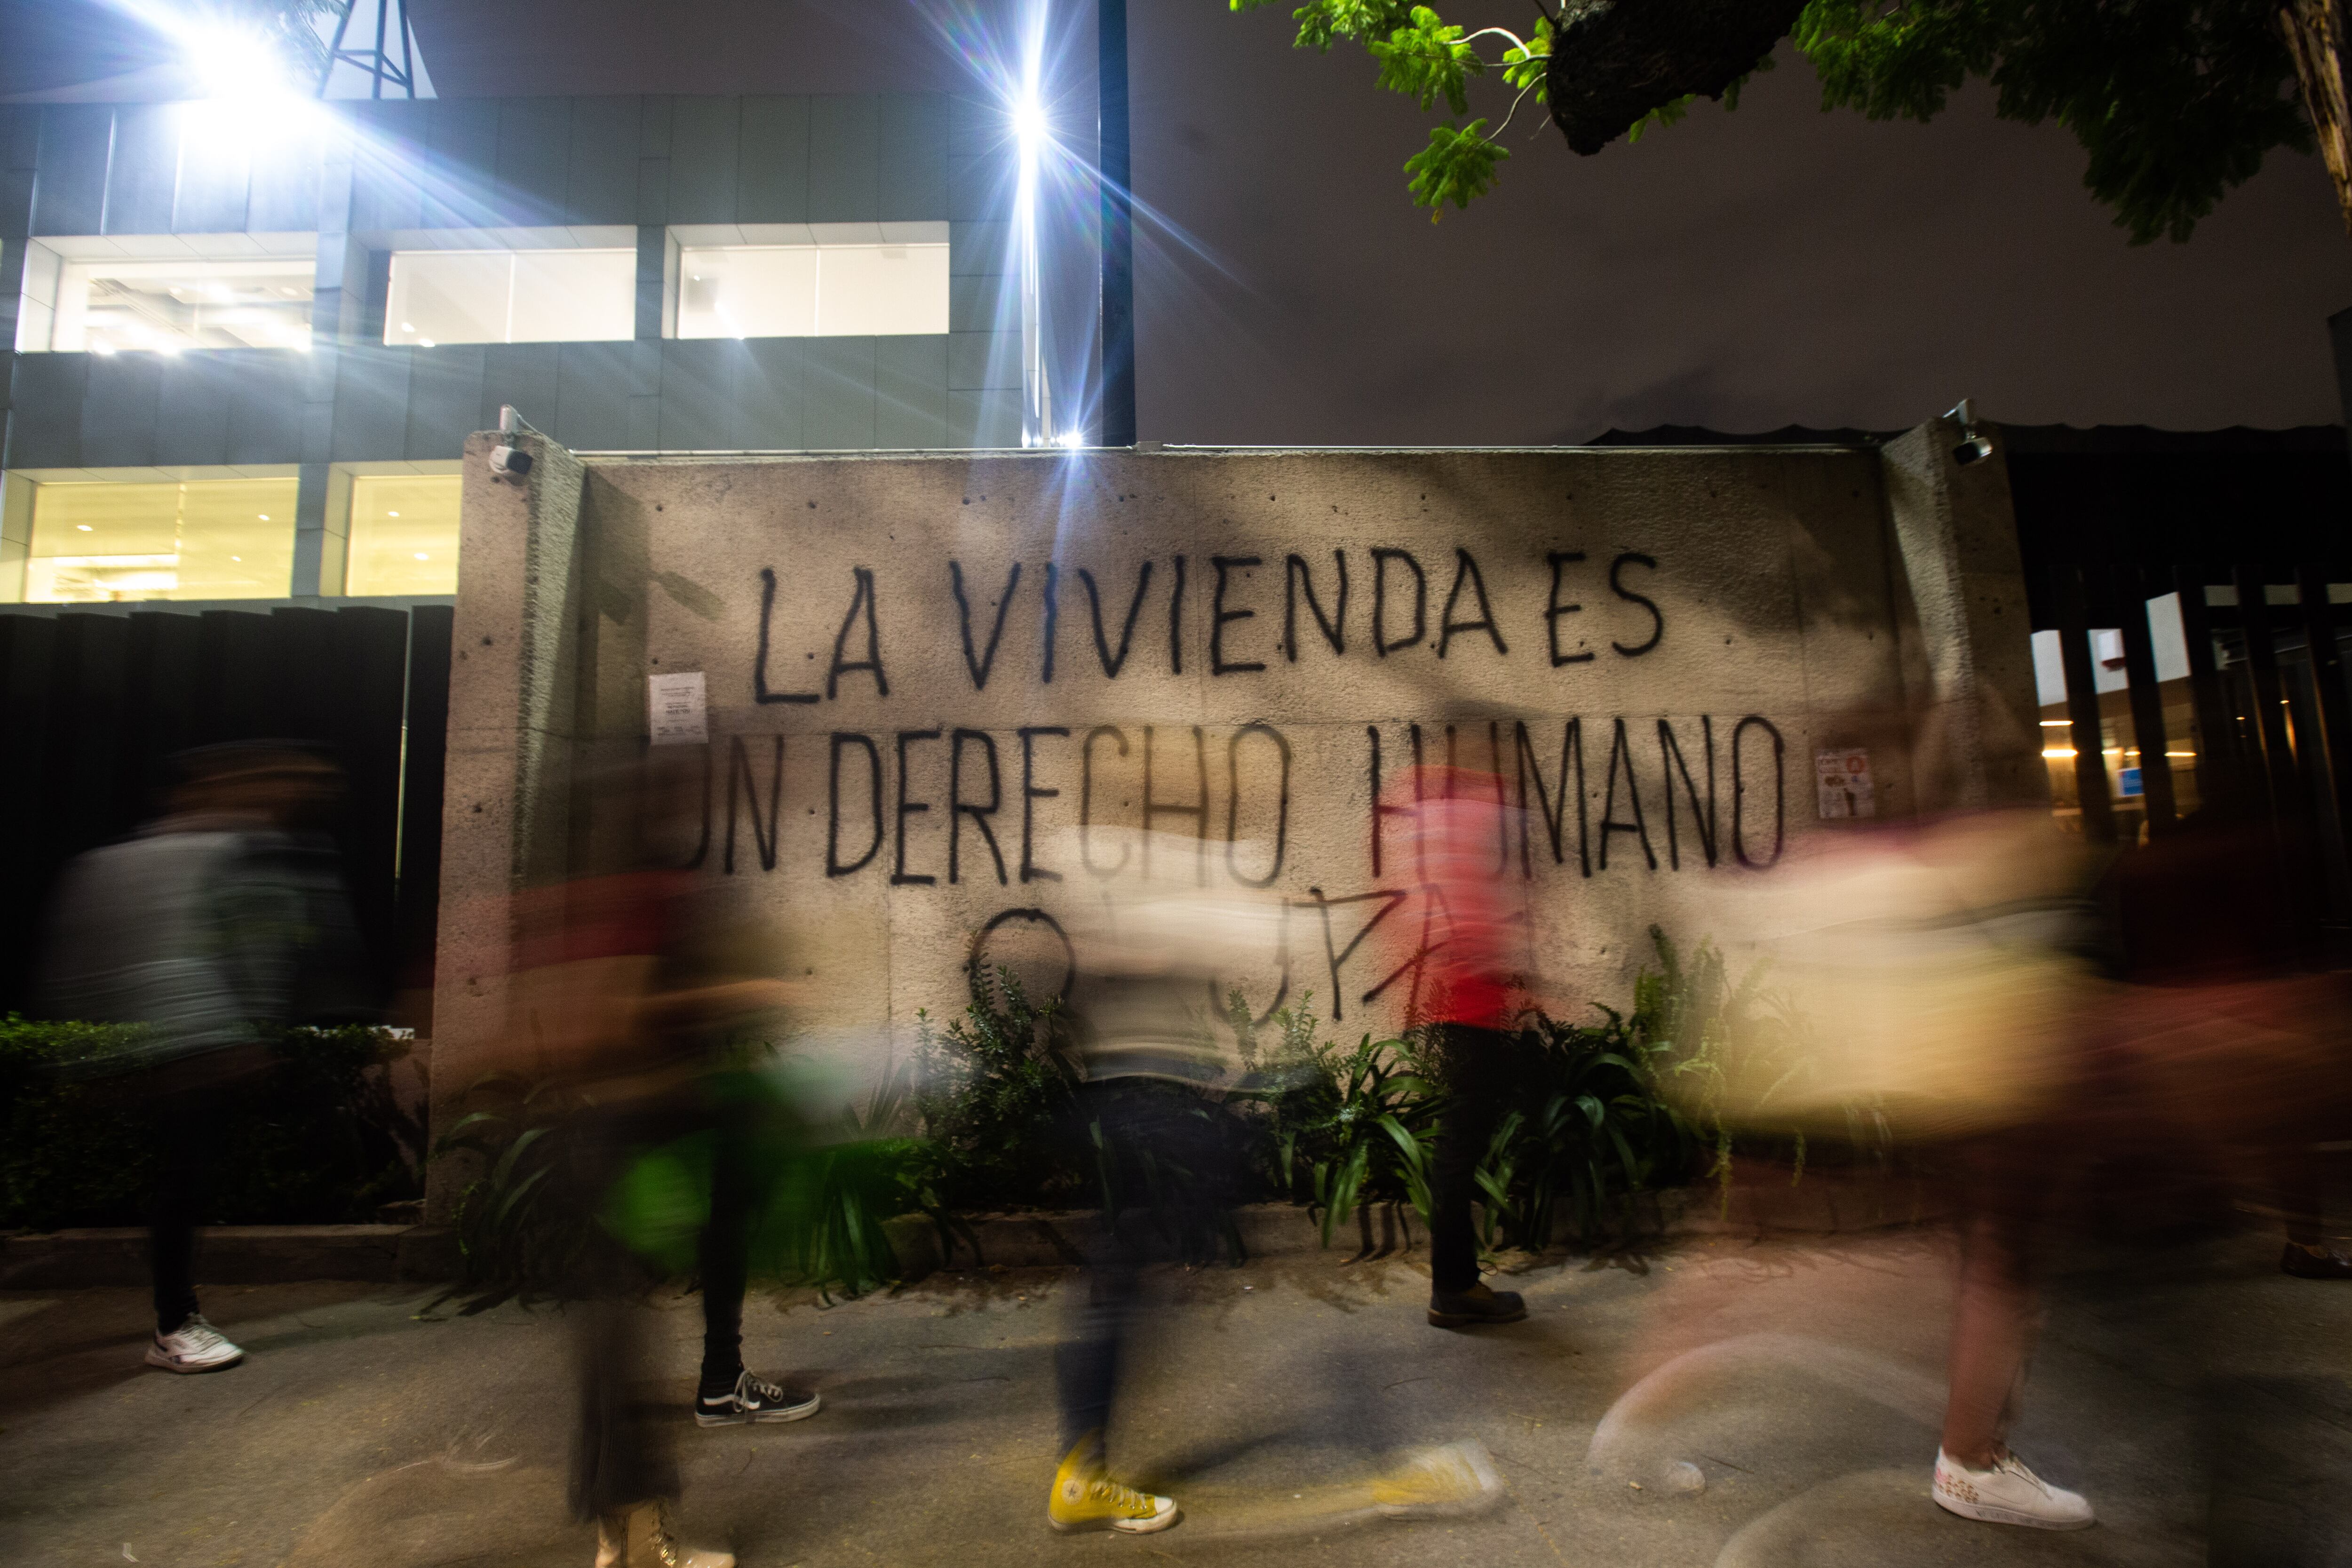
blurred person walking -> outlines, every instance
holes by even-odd
[[[708,1141],[710,1177],[695,1253],[703,1302],[704,1342],[693,1416],[698,1427],[793,1422],[816,1414],[821,1397],[760,1378],[742,1365],[740,1332],[752,1228],[760,1203],[758,1140],[768,1135],[754,1104],[728,1091],[723,1054],[749,1029],[769,1021],[793,995],[755,928],[735,918],[719,887],[684,869],[679,837],[695,815],[671,781],[648,766],[606,777],[591,790],[615,870],[533,890],[517,899],[510,1051],[527,1061],[526,1077],[568,1084],[575,1103],[564,1127],[566,1199],[582,1210],[585,1237],[574,1286],[587,1299],[576,1345],[579,1398],[570,1493],[576,1517],[599,1526],[598,1568],[730,1568],[731,1554],[682,1545],[671,1522],[681,1483],[661,1417],[638,1403],[636,1384],[647,1359],[642,1316],[629,1301],[649,1283],[646,1268],[603,1220],[615,1186],[640,1153],[691,1137]]]
[[[1154,1532],[1175,1526],[1182,1517],[1174,1499],[1129,1487],[1109,1474],[1108,1438],[1122,1373],[1141,1327],[1145,1228],[1176,1238],[1180,1250],[1213,1247],[1232,1201],[1236,1150],[1213,1100],[1239,1080],[1238,1061],[1221,1047],[1214,1021],[1215,980],[1235,973],[1234,954],[1267,950],[1266,906],[1246,897],[1197,888],[1168,872],[1197,862],[1199,843],[1165,835],[1096,833],[1094,837],[1120,837],[1129,877],[1106,886],[1104,915],[1072,931],[1074,958],[1083,981],[1073,998],[1074,1141],[1098,1162],[1104,1201],[1097,1245],[1087,1262],[1087,1295],[1057,1358],[1062,1456],[1049,1491],[1047,1521],[1057,1531]],[[1150,876],[1156,858],[1163,879]]]
[[[1447,1328],[1519,1321],[1528,1314],[1519,1293],[1495,1290],[1480,1279],[1476,1229],[1472,1217],[1477,1168],[1508,1106],[1515,1048],[1510,1028],[1517,1011],[1517,973],[1524,969],[1528,937],[1521,883],[1508,874],[1509,814],[1503,779],[1492,773],[1433,764],[1408,769],[1396,779],[1383,814],[1403,818],[1400,863],[1425,901],[1423,922],[1393,929],[1391,944],[1402,964],[1418,970],[1410,1019],[1427,1026],[1435,1043],[1449,1100],[1431,1176],[1432,1289],[1427,1315],[1431,1325]]]
[[[165,814],[128,839],[86,853],[67,868],[54,903],[41,970],[44,1008],[58,1018],[145,1026],[131,1044],[79,1068],[105,1082],[104,1098],[139,1107],[158,1160],[150,1212],[150,1263],[157,1324],[146,1364],[185,1374],[235,1366],[245,1355],[202,1315],[194,1280],[197,1226],[205,1219],[223,1112],[271,1065],[270,1041],[288,1026],[353,1023],[373,1018],[374,1000],[333,845],[322,829],[341,795],[341,774],[321,752],[294,742],[256,741],[198,748],[171,759],[175,777]]]

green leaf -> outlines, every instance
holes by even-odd
[[[1508,151],[1482,135],[1487,122],[1483,117],[1458,130],[1449,124],[1432,128],[1428,145],[1404,164],[1414,203],[1432,208],[1432,223],[1439,221],[1444,203],[1450,201],[1459,209],[1494,186],[1496,163],[1509,156]]]
[[[1629,144],[1637,143],[1649,130],[1669,128],[1685,118],[1697,95],[1694,93],[1687,93],[1658,106],[1643,116],[1628,128],[1626,138]]]
[[[1485,72],[1485,65],[1471,45],[1463,41],[1465,27],[1445,25],[1434,11],[1425,5],[1414,5],[1404,25],[1395,27],[1386,39],[1369,40],[1363,47],[1381,66],[1376,85],[1414,99],[1425,111],[1442,96],[1453,114],[1460,115],[1467,110],[1467,78]]]

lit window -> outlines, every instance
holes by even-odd
[[[943,243],[696,247],[680,247],[677,335],[682,338],[844,336],[944,334],[949,320],[949,246]]]
[[[48,237],[28,245],[17,343],[25,351],[115,353],[248,348],[307,350],[310,347],[315,258],[312,236]]]
[[[618,341],[635,337],[635,253],[633,249],[571,248],[564,249],[395,251],[392,257],[383,342],[425,347],[453,343]]]
[[[356,596],[452,595],[457,589],[461,479],[457,474],[362,476],[352,479],[345,594]]]
[[[149,483],[71,482],[38,484],[35,489],[32,541],[26,565],[26,601],[37,603],[75,603],[157,599],[196,600],[283,597],[290,592],[297,479],[289,478]]]

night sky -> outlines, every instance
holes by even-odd
[[[1821,113],[1811,68],[1793,57],[1753,84],[1736,114],[1703,104],[1680,126],[1581,160],[1549,128],[1516,146],[1498,193],[1435,226],[1406,199],[1400,167],[1429,123],[1406,101],[1371,89],[1372,64],[1351,48],[1321,58],[1291,50],[1286,4],[1236,17],[1218,0],[1131,0],[1136,191],[1158,220],[1139,233],[1139,419],[1143,437],[1170,442],[1549,443],[1673,422],[1747,433],[1787,426],[1898,427],[1971,395],[1991,417],[2029,424],[2285,426],[2339,419],[2324,320],[2352,302],[2352,254],[2316,158],[2275,158],[2182,246],[2132,247],[2080,187],[2083,153],[2063,131],[1997,122],[1986,91],[1969,91],[1930,127]],[[892,0],[411,0],[425,58],[443,95],[961,88],[972,80],[918,9]],[[83,0],[7,0],[0,26],[56,39]],[[19,47],[0,85],[19,90],[45,69]],[[1074,121],[1090,118],[1090,75],[1068,75]],[[1077,56],[1091,62],[1091,0],[1078,0]],[[1494,81],[1473,110],[1499,116],[1507,90]]]

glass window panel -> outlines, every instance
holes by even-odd
[[[635,336],[635,251],[632,250],[578,249],[516,251],[510,342],[626,341]]]
[[[949,247],[942,244],[681,247],[677,335],[683,338],[944,334],[949,321]]]
[[[454,595],[457,586],[460,477],[457,475],[402,476],[361,476],[353,479],[345,593],[355,596]]]
[[[253,347],[305,350],[310,348],[314,261],[308,256],[225,260],[73,260],[61,265],[48,346],[56,351],[100,353]]]
[[[513,251],[398,251],[392,256],[383,342],[390,344],[623,341],[635,337],[635,251],[629,249],[549,249]]]
[[[814,247],[779,247],[681,248],[677,334],[681,338],[746,337],[795,337],[815,335],[819,256]]]
[[[392,256],[383,341],[389,344],[507,342],[512,277],[511,254],[505,252],[399,252]]]
[[[229,599],[285,596],[290,592],[297,480],[288,478],[150,483],[44,483],[35,489],[32,543],[26,564],[26,602],[44,603]]]
[[[820,250],[817,335],[857,335],[942,334],[949,331],[949,247],[943,245],[824,247]]]

